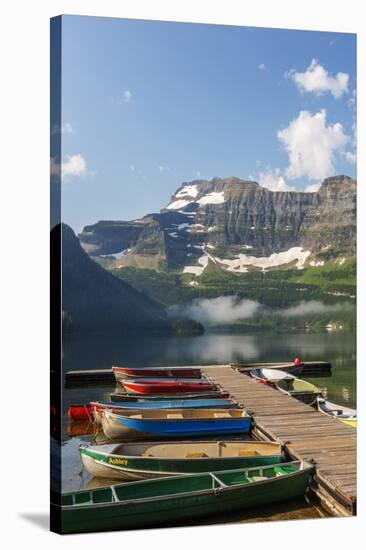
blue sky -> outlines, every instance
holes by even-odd
[[[182,182],[205,178],[235,176],[256,181],[274,190],[290,189],[313,190],[325,176],[342,173],[356,176],[355,137],[356,35],[346,34],[114,19],[64,15],[62,25],[62,128],[53,130],[62,132],[62,218],[78,232],[87,224],[103,219],[132,219],[160,209],[167,204],[171,195]]]

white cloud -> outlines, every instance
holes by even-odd
[[[77,154],[73,155],[66,155],[66,161],[61,163],[61,174],[63,178],[73,176],[77,177],[82,176],[86,174],[86,162],[81,154]]]
[[[201,172],[200,171],[196,171],[195,174],[195,175],[197,178],[201,178]]]
[[[72,134],[74,133],[74,129],[72,124],[69,122],[67,122],[63,124],[61,128],[61,133],[66,134]]]
[[[310,64],[306,71],[302,73],[291,70],[285,73],[285,77],[291,78],[301,91],[313,93],[319,96],[328,92],[332,94],[334,98],[339,99],[344,93],[348,92],[349,75],[339,71],[335,77],[331,76],[328,71],[313,58]]]
[[[355,164],[357,160],[357,156],[356,152],[346,151],[341,153],[343,154],[342,155],[349,163],[354,164]]]
[[[267,66],[263,63],[262,63],[258,65],[258,69],[261,70],[265,70],[263,71],[267,70]]]
[[[273,171],[271,168],[267,167],[265,171],[259,173],[258,181],[259,185],[268,189],[272,191],[294,191],[295,189],[287,184],[279,168],[275,168]]]
[[[311,192],[316,192],[320,189],[321,185],[320,183],[313,183],[315,184],[310,184],[303,190],[306,192],[313,193]]]
[[[286,176],[290,179],[294,179],[306,177],[312,180],[321,180],[334,174],[334,156],[336,152],[343,149],[350,138],[344,133],[343,126],[338,122],[327,126],[326,121],[326,112],[324,109],[314,114],[307,111],[301,111],[296,119],[292,120],[289,125],[277,134],[289,156],[289,164],[286,170]]]
[[[132,164],[130,164],[130,172],[133,172],[131,173],[135,172],[135,166]]]
[[[128,90],[124,90],[120,99],[120,103],[130,103],[132,99],[132,93]]]

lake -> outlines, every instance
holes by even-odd
[[[305,361],[329,361],[332,365],[332,376],[324,378],[306,378],[321,387],[328,398],[334,402],[356,408],[356,334],[348,332],[296,334],[260,334],[253,335],[231,334],[209,334],[193,337],[123,337],[117,334],[88,334],[68,335],[64,342],[63,357],[63,371],[73,370],[110,368],[113,363],[133,367],[152,366],[225,364],[234,361],[267,362],[290,361],[299,356]],[[80,443],[91,440],[87,434],[71,438],[67,433],[67,423],[66,410],[70,404],[86,403],[92,400],[108,400],[108,394],[113,388],[99,386],[63,390],[64,419],[63,458],[62,469],[63,473],[62,484],[63,491],[74,490],[95,486],[95,481],[83,470],[79,457],[78,448]],[[253,513],[226,518],[227,521],[252,521],[314,517],[319,517],[322,513],[318,508],[301,500],[294,503],[285,503],[274,510],[263,508]]]

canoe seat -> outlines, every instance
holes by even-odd
[[[182,419],[183,417],[184,416],[180,413],[168,413],[166,417],[169,419]]]
[[[251,476],[250,479],[250,481],[255,482],[267,480],[268,478],[264,476]]]
[[[214,415],[215,418],[231,418],[231,415],[227,412],[215,412]]]
[[[187,454],[186,452],[185,458],[201,458],[208,457],[208,455],[204,452],[188,452]]]
[[[239,450],[238,452],[238,456],[243,457],[256,456],[260,454],[257,451],[253,450]]]
[[[129,415],[129,418],[133,418],[142,419],[142,415],[140,414],[132,414],[134,415]]]

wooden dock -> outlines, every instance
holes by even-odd
[[[253,379],[233,369],[224,367],[215,369],[202,367],[204,374],[224,390],[230,392],[240,404],[244,406],[253,417],[253,432],[258,438],[281,442],[289,454],[296,459],[306,459],[314,462],[315,470],[312,489],[324,508],[334,516],[347,516],[356,515],[357,468],[357,433],[356,429],[316,411],[312,407],[301,402]]]

